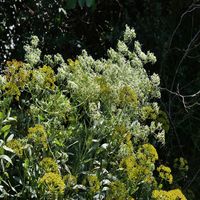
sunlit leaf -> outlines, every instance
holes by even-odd
[[[1,131],[4,133],[10,130],[11,125],[6,125],[2,127]]]
[[[0,159],[4,159],[5,160],[11,164],[13,164],[11,159],[9,159],[11,158],[6,155],[0,155]]]
[[[4,145],[3,148],[4,150],[14,153],[14,151],[10,148]]]

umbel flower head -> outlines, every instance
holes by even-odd
[[[29,140],[33,142],[33,144],[37,146],[42,146],[46,151],[47,147],[47,135],[45,131],[44,126],[40,125],[41,124],[37,124],[33,127],[29,128],[28,132],[28,136],[27,136]]]
[[[41,188],[44,193],[45,194],[49,196],[49,197],[53,197],[62,196],[64,193],[65,188],[65,184],[60,175],[56,173],[50,172],[46,173],[45,173],[43,177],[39,179],[38,184],[39,188]]]
[[[40,60],[41,50],[38,48],[37,47],[39,42],[39,38],[36,36],[32,36],[31,39],[30,44],[26,44],[24,47],[25,53],[26,51],[25,56],[25,61],[29,63],[32,66],[36,65]]]
[[[159,173],[159,177],[164,180],[168,182],[170,184],[172,184],[173,180],[173,177],[171,173],[171,169],[169,167],[162,165],[160,165],[157,169],[157,170]]]
[[[128,194],[127,193],[126,185],[122,182],[118,180],[115,181],[114,181],[110,184],[110,188],[107,195],[106,200],[115,200],[115,199],[119,200],[123,200],[127,199]]]
[[[183,194],[180,189],[175,189],[173,190],[168,191],[162,190],[154,190],[152,193],[152,199],[155,200],[187,200],[185,196]]]
[[[51,172],[58,173],[58,165],[55,161],[55,160],[49,157],[46,157],[42,159],[39,164],[42,169],[46,172]]]
[[[22,157],[23,155],[23,146],[22,142],[18,139],[14,139],[9,141],[5,144],[10,148],[11,148],[17,156]]]

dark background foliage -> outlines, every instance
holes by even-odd
[[[198,102],[199,98],[198,94],[200,82],[199,76],[200,74],[200,26],[199,22],[200,16],[200,1],[184,0],[171,0],[167,1],[157,0],[51,0],[0,0],[0,62],[3,67],[4,61],[14,58],[21,60],[23,57],[23,44],[32,35],[38,35],[41,41],[40,47],[44,54],[61,53],[65,59],[69,58],[73,58],[84,49],[97,58],[104,56],[108,48],[115,46],[117,40],[122,34],[125,24],[135,28],[139,39],[143,45],[143,49],[151,49],[155,54],[158,60],[155,66],[150,68],[146,66],[149,73],[158,72],[161,78],[162,98],[160,105],[168,114],[171,124],[171,129],[166,135],[167,140],[166,147],[161,149],[164,158],[168,160],[169,164],[173,166],[173,159],[181,156],[188,159],[190,168],[188,176],[180,179],[179,184],[186,190],[191,189],[196,195],[196,199],[200,195],[198,189],[200,186],[200,128],[199,123],[200,119]],[[193,96],[184,96],[193,94]]]

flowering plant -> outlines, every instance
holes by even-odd
[[[165,133],[169,128],[169,123],[166,114],[160,110],[156,99],[160,98],[159,76],[155,74],[149,76],[143,66],[154,64],[157,58],[150,52],[144,53],[141,49],[141,45],[136,39],[135,31],[126,26],[123,40],[118,40],[117,49],[109,49],[107,58],[95,60],[84,51],[76,60],[69,59],[66,63],[60,54],[52,56],[46,55],[42,60],[41,53],[37,46],[39,41],[36,36],[32,37],[31,43],[25,46],[25,63],[14,60],[8,62],[3,74],[0,78],[1,82],[1,96],[0,107],[6,114],[11,108],[11,114],[16,116],[17,121],[12,124],[10,131],[13,135],[13,139],[8,144],[15,168],[11,164],[7,168],[7,176],[3,176],[2,179],[9,179],[10,185],[6,185],[0,180],[1,186],[5,192],[4,197],[13,197],[23,199],[31,198],[42,199],[127,199],[157,199],[161,197],[167,200],[170,195],[175,199],[186,199],[180,190],[168,191],[161,190],[160,178],[166,182],[168,189],[170,188],[173,180],[170,168],[163,165],[158,166],[159,155],[155,147],[165,144]],[[157,168],[159,175],[153,175]]]

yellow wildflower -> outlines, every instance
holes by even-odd
[[[9,141],[5,144],[14,151],[17,156],[22,157],[23,155],[23,147],[22,142],[18,139],[14,139]]]
[[[49,157],[46,157],[42,159],[39,164],[41,167],[45,172],[51,172],[58,173],[58,165],[55,161],[55,160]]]
[[[127,193],[127,189],[125,184],[117,180],[118,181],[113,181],[110,185],[110,191],[109,189],[108,193],[106,197],[106,200],[124,200],[126,199],[128,195]]]
[[[120,87],[119,94],[119,105],[125,106],[129,106],[127,105],[134,107],[132,108],[136,108],[138,104],[138,98],[136,92],[129,86],[125,86],[121,88]]]
[[[47,172],[49,173],[45,173],[45,175],[43,177],[39,179],[38,183],[39,185],[45,193],[51,196],[58,195],[63,195],[64,193],[65,188],[65,184],[63,180],[62,181],[62,177],[59,174],[51,172]]]
[[[23,64],[25,63],[15,60],[11,60],[13,61],[7,61],[6,65],[7,65],[6,69],[4,71],[7,83],[4,88],[4,91],[5,89],[7,95],[10,95],[15,96],[16,100],[19,100],[19,96],[21,95],[20,89],[24,89],[24,88],[26,84],[29,80],[30,75],[30,71],[31,70],[27,69],[26,65]]]
[[[47,147],[47,135],[45,131],[44,126],[40,125],[41,124],[36,124],[35,127],[33,127],[29,128],[28,133],[29,133],[27,137],[29,137],[27,138],[34,142],[35,145],[42,145],[46,151]]]
[[[139,149],[137,153],[138,157],[140,160],[145,162],[149,161],[153,163],[157,160],[158,160],[158,154],[154,146],[148,143],[143,145],[139,148]]]
[[[87,179],[89,184],[90,191],[91,193],[95,193],[99,191],[100,187],[100,183],[98,177],[95,175],[88,175]]]
[[[157,170],[159,173],[159,177],[162,179],[167,181],[168,182],[170,183],[168,184],[172,184],[173,180],[173,177],[171,173],[171,169],[170,168],[163,165],[160,165],[157,169]]]
[[[149,105],[147,106],[143,106],[141,110],[141,116],[142,120],[150,119],[155,120],[156,120],[157,116],[156,110],[152,108],[153,107]]]
[[[63,179],[65,182],[67,186],[72,187],[76,185],[77,183],[77,178],[74,176],[70,174],[66,175],[63,177]]]
[[[152,196],[153,200],[187,200],[185,196],[183,194],[180,189],[175,189],[173,190],[168,191],[160,190],[155,190],[152,192]]]
[[[54,90],[55,88],[55,82],[56,80],[54,72],[52,68],[48,66],[44,65],[44,66],[38,69],[33,70],[32,73],[32,83],[37,85],[42,88],[47,89]]]
[[[72,59],[68,59],[67,61],[70,68],[70,71],[73,72],[75,71],[80,64],[79,60],[76,59],[74,62]]]

